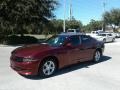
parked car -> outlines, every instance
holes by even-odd
[[[108,33],[112,34],[112,36],[116,38],[120,38],[120,33],[118,32],[119,33],[115,32],[105,32]]]
[[[116,38],[120,38],[120,33],[114,33],[116,34]]]
[[[21,47],[18,48],[12,51],[10,60],[10,64],[11,68],[18,72],[19,74],[26,75],[40,75],[43,77],[48,77],[54,74],[56,70],[72,64],[77,64],[75,63],[82,62],[92,60],[96,62],[98,62],[100,61],[103,54],[104,48],[104,43],[97,40],[89,36],[80,34],[73,34],[63,33],[65,34],[60,34],[52,37],[47,40],[46,42],[39,44],[29,45]]]
[[[98,34],[95,38],[98,40],[105,42],[114,42],[115,40],[115,36],[114,36],[110,33],[100,33],[102,34]]]
[[[78,29],[68,29],[67,32],[70,33],[80,33],[80,30]]]
[[[111,32],[110,35],[111,33],[113,37],[117,38],[117,33]]]
[[[91,34],[99,34],[105,32],[102,30],[98,30],[94,31],[91,31]]]

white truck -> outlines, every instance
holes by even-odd
[[[78,29],[68,29],[67,32],[70,33],[80,33],[80,30]]]

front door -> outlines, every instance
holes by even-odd
[[[70,61],[70,64],[76,63],[79,59],[80,53],[80,49],[79,48],[80,44],[80,40],[79,35],[74,35],[76,36],[71,36],[69,39],[69,43],[72,45],[70,47],[66,47],[68,48],[67,51],[67,52],[69,56],[68,57]]]

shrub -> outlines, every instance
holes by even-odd
[[[8,38],[6,40],[6,44],[16,45],[19,44],[28,44],[37,43],[38,41],[39,40],[34,37],[30,36],[23,36],[11,35],[13,36],[8,36]]]
[[[3,43],[5,38],[5,35],[1,34],[0,35],[0,43]]]

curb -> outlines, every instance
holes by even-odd
[[[4,45],[0,44],[0,48],[3,47],[19,47],[21,46],[16,46]]]
[[[4,45],[0,44],[0,47],[10,47],[8,45]]]

